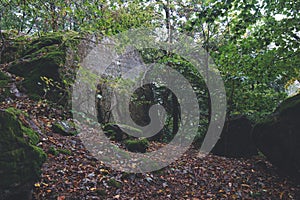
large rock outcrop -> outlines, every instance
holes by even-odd
[[[235,116],[237,117],[233,117],[225,123],[223,130],[221,134],[220,138],[212,150],[212,153],[217,155],[229,157],[249,157],[257,154],[257,150],[255,145],[251,137],[252,124],[251,121],[244,116]]]
[[[17,35],[9,34],[4,34],[5,40],[6,42],[0,56],[0,64],[4,64],[5,70],[17,77],[21,77],[22,81],[18,82],[17,87],[21,92],[25,93],[30,97],[36,99],[45,98],[53,102],[66,105],[70,99],[70,90],[75,78],[76,72],[80,58],[80,56],[84,56],[84,53],[80,49],[85,47],[78,33],[67,32],[65,33],[51,33],[38,37],[29,37],[27,36],[21,37]]]
[[[300,94],[293,97],[287,99],[281,103],[274,113],[262,122],[258,124],[254,127],[253,133],[253,137],[256,144],[259,149],[267,158],[273,164],[278,167],[281,171],[286,173],[290,175],[297,180],[300,180]]]
[[[33,130],[22,125],[15,115],[7,111],[0,110],[0,162],[0,199],[5,199],[12,200],[23,199],[25,200],[30,198],[30,192],[34,183],[39,175],[41,166],[46,157],[45,153],[35,145],[38,141],[38,135]]]

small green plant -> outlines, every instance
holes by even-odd
[[[48,153],[53,155],[56,156],[59,154],[59,153],[55,147],[51,147],[48,149]]]
[[[66,149],[62,149],[60,147],[57,151],[62,154],[69,155],[71,155],[72,154],[70,150]]]
[[[56,88],[61,90],[63,89],[60,83],[56,81],[55,81],[51,78],[45,77],[47,76],[43,76],[39,78],[44,82],[45,85],[43,89],[44,93],[43,99],[44,97],[45,99],[48,93],[51,89],[52,88]]]
[[[70,150],[66,149],[58,148],[56,149],[55,147],[51,147],[48,149],[48,153],[53,155],[56,156],[60,154],[70,155],[72,154]]]
[[[108,180],[107,183],[109,186],[119,188],[121,187],[121,183],[112,178]]]

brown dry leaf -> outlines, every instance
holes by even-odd
[[[57,200],[65,200],[65,196],[59,196],[58,195]]]
[[[280,193],[280,199],[283,199],[283,196],[285,192],[284,191]]]

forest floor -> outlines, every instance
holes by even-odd
[[[34,184],[33,199],[37,200],[48,199],[60,200],[75,199],[175,199],[188,199],[192,200],[203,199],[300,199],[300,186],[295,184],[287,179],[277,175],[275,168],[268,162],[261,157],[256,157],[249,159],[235,159],[209,155],[202,158],[197,157],[198,151],[191,147],[179,160],[160,170],[149,173],[142,173],[136,174],[117,171],[105,166],[103,162],[99,161],[92,156],[84,146],[78,136],[63,136],[52,131],[51,125],[57,121],[65,119],[68,114],[64,111],[50,106],[45,102],[36,102],[23,97],[3,103],[0,108],[14,107],[22,110],[29,114],[30,121],[23,118],[23,123],[28,124],[38,132],[40,133],[40,142],[38,145],[44,149],[48,156],[47,161],[43,164],[41,178]],[[151,142],[149,151],[160,148],[163,144],[155,142]]]

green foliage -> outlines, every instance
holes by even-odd
[[[297,95],[296,95],[292,97],[286,99],[280,104],[275,111],[276,112],[281,114],[279,115],[283,115],[287,113],[287,112],[291,112],[291,111],[295,113],[297,116],[297,111],[299,111],[294,109],[297,108],[297,105],[300,105],[300,94],[299,94]]]
[[[6,0],[0,3],[0,26],[2,30],[8,30],[12,29],[17,30],[18,33],[37,33],[53,32],[71,30],[75,31],[98,32],[106,34],[113,34],[136,27],[144,25],[148,26],[151,25],[151,20],[155,18],[152,5],[145,4],[140,1],[130,1],[125,4],[125,3],[118,1],[113,1],[107,2],[103,0],[91,0],[74,2],[76,1],[52,0],[47,2],[34,0],[24,1],[19,1],[15,0],[9,1]]]
[[[34,0],[24,1],[4,1],[0,2],[0,30],[0,34],[5,51],[1,52],[1,63],[15,62],[10,65],[10,72],[21,75],[34,67],[38,68],[31,71],[31,76],[25,78],[22,84],[29,92],[32,99],[42,96],[63,102],[70,96],[69,92],[75,76],[70,67],[64,68],[66,52],[68,46],[75,49],[82,35],[77,33],[98,33],[102,36],[116,34],[136,27],[164,27],[168,33],[166,41],[172,42],[172,33],[179,31],[190,36],[212,56],[221,74],[225,84],[228,103],[228,115],[237,114],[244,114],[253,120],[258,121],[273,111],[276,107],[286,96],[284,87],[292,78],[299,77],[300,71],[299,43],[300,39],[299,32],[299,2],[295,1],[256,0],[248,1],[229,0],[221,1],[217,0],[195,1],[154,1],[134,0],[126,2],[120,1],[102,1],[90,0],[78,2],[74,1],[52,0],[47,2]],[[209,120],[210,109],[209,96],[204,80],[194,66],[183,58],[169,52],[153,49],[144,49],[140,52],[146,64],[155,62],[169,66],[181,73],[191,84],[197,95],[202,116],[199,128],[199,138],[202,138]],[[166,141],[171,140],[177,129],[179,123],[176,102],[171,100],[174,95],[164,87],[152,87],[150,90],[155,98],[146,98],[145,94],[133,94],[131,103],[136,110],[143,110],[147,112],[149,107],[157,103],[163,105],[167,111],[167,121],[164,131]],[[122,94],[126,94],[130,80],[116,79],[102,79],[81,68],[85,83],[96,87],[95,83],[106,84],[113,89],[119,88]],[[0,89],[6,86],[8,80],[0,80]],[[144,125],[148,121],[143,119],[138,121]],[[25,37],[27,33],[33,34],[33,38]],[[137,112],[138,119],[145,116]],[[8,94],[9,90],[5,89],[4,93]],[[14,61],[21,58],[22,62]],[[164,98],[163,93],[168,93]],[[281,14],[282,20],[278,18]]]

